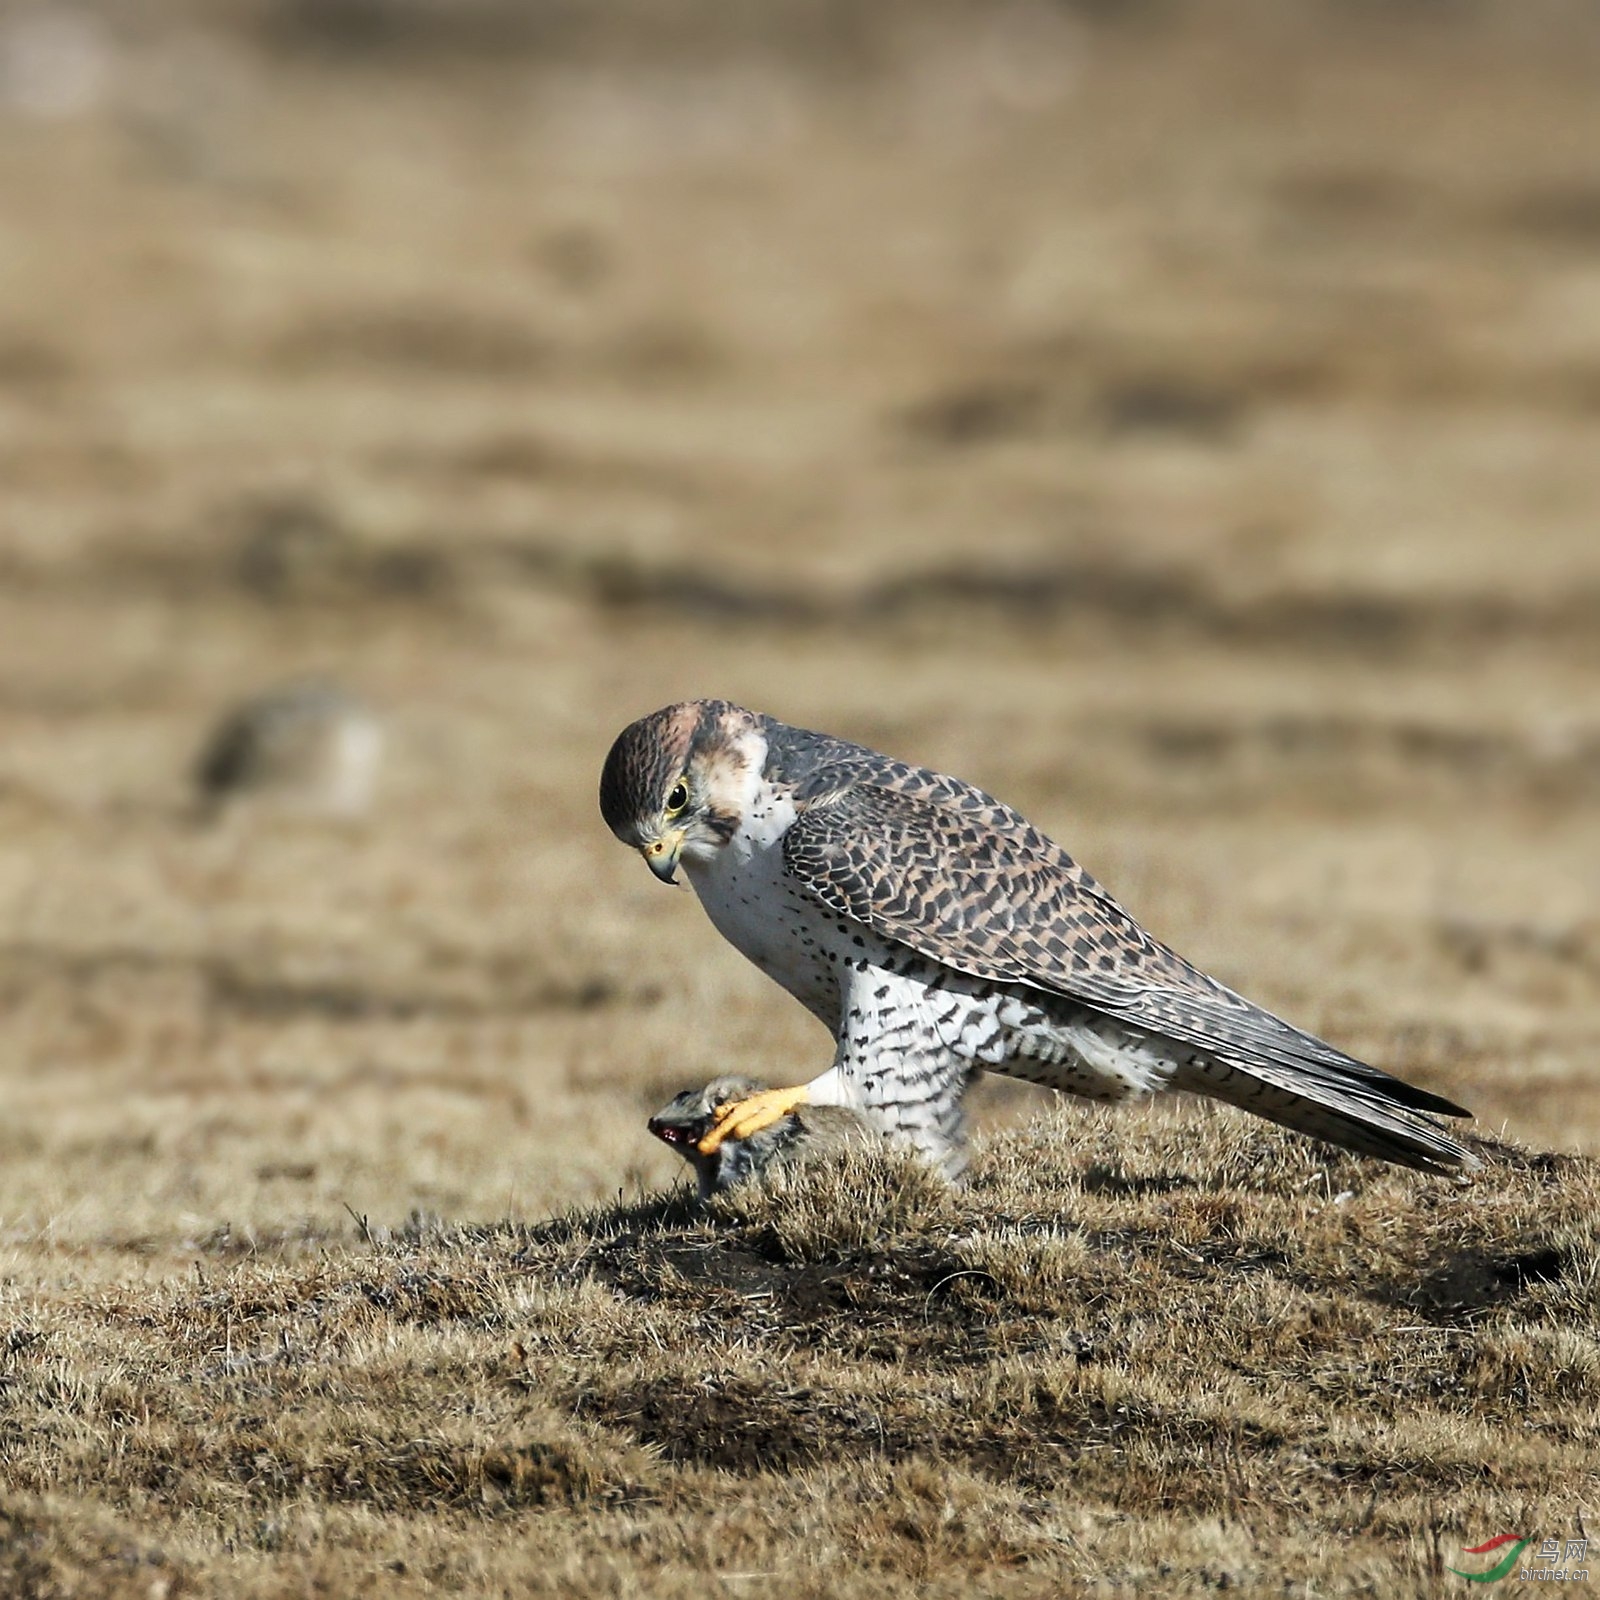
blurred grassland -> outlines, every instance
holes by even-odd
[[[1031,1219],[1003,1240],[959,1198],[882,1216],[883,1243],[773,1244],[764,1222],[708,1229],[648,1199],[680,1175],[642,1122],[673,1090],[734,1068],[784,1080],[826,1061],[823,1035],[604,834],[592,787],[616,729],[670,698],[717,693],[974,778],[1062,838],[1155,932],[1249,995],[1479,1112],[1481,1127],[1543,1152],[1600,1143],[1600,166],[1600,28],[1581,6],[621,7],[263,4],[0,10],[0,1216],[8,1583],[20,1594],[598,1592],[745,1587],[776,1563],[833,1594],[1200,1590],[1430,1593],[1458,1549],[1511,1525],[1566,1536],[1593,1492],[1592,1166],[1500,1167],[1467,1192],[1323,1159],[1233,1118],[1078,1112],[1027,1133],[1049,1102],[991,1083],[979,1096],[996,1205]],[[206,721],[242,693],[314,669],[351,683],[385,713],[392,754],[373,816],[349,827],[261,817],[196,832],[184,780]],[[1109,1316],[1121,1330],[1093,1381],[1135,1393],[1131,1437],[1108,1396],[1041,1409],[1017,1394],[1034,1347]],[[998,1281],[976,1346],[939,1312],[952,1238]],[[872,1292],[874,1262],[912,1285],[881,1351],[837,1344]],[[1327,1368],[1271,1342],[1295,1303],[1333,1329]],[[1233,1355],[1170,1342],[1229,1322],[1245,1286],[1266,1296]],[[913,1378],[918,1400],[892,1427],[858,1398]],[[1162,1199],[1172,1173],[1216,1202],[1203,1216]],[[1016,1191],[1033,1137],[1052,1195]],[[798,1280],[839,1276],[818,1313]],[[782,1376],[820,1318],[822,1350]],[[1406,1439],[1370,1444],[1383,1407]]]

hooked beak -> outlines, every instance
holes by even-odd
[[[641,854],[652,872],[664,883],[673,885],[684,838],[684,830],[675,829],[640,847]]]

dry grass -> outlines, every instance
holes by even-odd
[[[1437,1593],[1462,1546],[1502,1531],[1571,1536],[1595,1509],[1600,991],[1600,568],[1593,20],[1559,5],[1382,19],[1350,9],[1016,8],[908,12],[841,45],[793,5],[775,34],[707,54],[612,53],[551,7],[552,57],[484,0],[462,39],[422,0],[419,40],[319,31],[305,6],[107,20],[103,97],[66,120],[34,121],[0,69],[6,298],[0,322],[0,1592],[22,1596],[740,1593],[828,1594]],[[816,1171],[693,1216],[642,1119],[678,1088],[736,1069],[781,1082],[826,1059],[817,1030],[603,834],[592,785],[616,728],[663,700],[712,691],[972,776],[1061,836],[1151,927],[1255,998],[1475,1110],[1505,1150],[1466,1188],[1332,1158],[1233,1116],[1071,1112],[991,1083],[972,1184],[957,1195],[882,1163]],[[236,695],[316,672],[346,681],[387,715],[392,755],[374,815],[349,826],[259,815],[196,831],[182,781],[207,721]]]
[[[1591,1160],[1501,1153],[1470,1188],[1379,1171],[1234,1120],[1077,1115],[1047,1117],[988,1143],[964,1192],[952,1193],[917,1165],[857,1154],[722,1197],[702,1219],[680,1198],[611,1205],[536,1224],[414,1225],[369,1241],[204,1242],[189,1274],[152,1282],[81,1276],[15,1317],[8,1331],[6,1461],[11,1529],[0,1569],[17,1595],[306,1592],[681,1593],[779,1571],[791,1593],[1144,1591],[1191,1593],[1217,1587],[1428,1595],[1474,1530],[1570,1527],[1597,1485],[1600,1172]]]

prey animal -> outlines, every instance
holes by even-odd
[[[682,1156],[695,1172],[699,1199],[703,1202],[716,1192],[739,1185],[799,1161],[833,1156],[868,1137],[860,1118],[841,1107],[807,1105],[791,1110],[742,1140],[725,1140],[706,1152],[699,1145],[715,1125],[724,1107],[746,1100],[762,1088],[753,1079],[723,1075],[699,1089],[685,1090],[649,1119],[648,1130]]]
[[[834,1036],[829,1068],[802,1086],[753,1093],[721,1103],[693,1147],[701,1158],[757,1136],[803,1105],[846,1106],[889,1140],[915,1148],[955,1177],[963,1165],[962,1098],[973,1073],[988,1069],[1103,1102],[1174,1089],[1208,1096],[1362,1155],[1437,1173],[1481,1165],[1433,1116],[1470,1116],[1462,1107],[1363,1062],[1240,996],[1149,935],[1067,852],[1011,808],[964,781],[716,699],[673,704],[629,725],[614,742],[601,773],[600,806],[608,827],[668,883],[681,866],[715,927],[741,952],[800,1001]]]

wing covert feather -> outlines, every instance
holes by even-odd
[[[1148,934],[1055,843],[1036,833],[1015,813],[973,789],[955,801],[858,780],[818,795],[791,824],[783,845],[786,872],[820,904],[957,971],[981,980],[1025,985],[1078,1002],[1138,1028],[1258,1071],[1289,1070],[1299,1083],[1325,1075],[1346,1093],[1368,1091],[1386,1103],[1449,1114],[1466,1114],[1452,1103],[1394,1078],[1282,1020],[1210,978]]]
[[[813,897],[832,910],[968,975],[990,981],[1028,984],[1112,1011],[1133,1004],[1148,986],[1202,995],[1218,986],[1152,938],[1062,852],[1035,850],[1004,826],[1015,814],[993,819],[986,808],[965,809],[874,784],[858,783],[823,796],[800,813],[783,840],[786,871]]]

